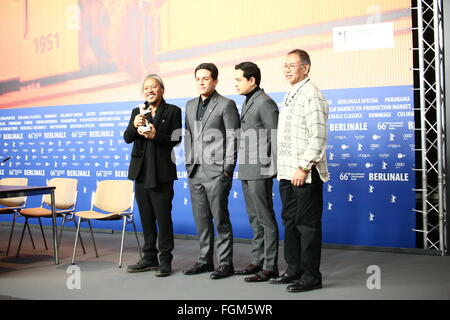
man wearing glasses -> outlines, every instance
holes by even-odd
[[[286,95],[279,115],[277,145],[277,160],[278,178],[280,182],[280,192],[282,203],[282,218],[285,229],[284,242],[284,254],[287,265],[287,270],[283,275],[271,279],[270,283],[283,284],[288,284],[287,292],[302,292],[322,288],[322,277],[319,270],[320,266],[322,235],[322,215],[323,195],[322,184],[328,180],[328,172],[326,158],[327,130],[326,123],[328,116],[328,106],[327,101],[315,84],[309,78],[311,63],[308,53],[304,50],[296,49],[288,53],[283,67],[285,77],[292,87]]]

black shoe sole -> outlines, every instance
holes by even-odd
[[[127,272],[130,273],[136,273],[150,271],[156,271],[158,268],[158,266],[153,266],[155,267],[150,267],[139,269],[134,269],[136,270],[131,269],[127,269]]]
[[[287,288],[287,291],[291,293],[304,292],[310,291],[322,288],[322,285],[320,284],[318,285],[317,285],[309,287],[304,287],[300,289]]]
[[[266,282],[270,281],[270,278],[265,278],[259,277],[258,279],[254,278],[244,278],[244,281],[248,283],[262,282]]]
[[[222,275],[218,276],[210,275],[210,278],[214,280],[217,280],[226,278],[230,277],[234,275],[234,273],[229,273],[231,274]]]
[[[212,269],[207,269],[203,271],[197,272],[189,272],[188,270],[184,270],[183,273],[185,275],[194,275],[210,272],[214,272],[214,268],[210,268]]]
[[[290,281],[275,281],[269,280],[269,283],[272,284],[284,284],[284,285],[288,284],[292,284],[299,280],[300,279],[294,279]]]
[[[263,279],[259,280],[251,280],[245,279],[243,280],[247,283],[251,283],[266,282],[270,280],[266,279],[268,280],[261,280]]]
[[[171,275],[173,273],[171,272],[156,272],[155,275],[157,277],[166,277]]]

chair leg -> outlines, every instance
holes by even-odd
[[[81,217],[80,216],[78,221],[76,234],[74,246],[72,260],[72,265],[75,264],[75,258],[76,250],[78,239],[79,234],[80,230],[81,221]]]
[[[93,233],[91,225],[90,220],[87,220],[89,225],[90,231],[92,238],[93,242],[96,255],[97,259],[99,256],[97,250],[97,249],[94,236]]]
[[[61,243],[63,231],[64,230],[64,226],[66,218],[66,215],[64,214],[63,213],[62,218],[61,229],[58,242],[58,248],[59,248]]]
[[[32,244],[33,250],[34,250],[36,249],[33,239],[29,225],[30,224],[26,224],[27,226],[30,237]]]
[[[16,217],[16,213],[14,211],[13,216],[13,220],[10,233],[8,245],[6,253],[7,257],[9,254],[9,252],[11,243],[14,230]]]
[[[25,221],[25,223],[22,231],[20,240],[16,256],[16,258],[18,258],[20,251],[23,239],[23,238],[25,231],[26,228],[28,224],[28,218],[26,218]]]
[[[44,242],[45,248],[45,250],[48,250],[48,248],[45,236],[42,225],[40,217],[38,219],[40,227]]]
[[[124,240],[125,230],[127,222],[127,217],[125,216],[123,216],[123,222],[122,235],[121,244],[119,260],[119,268],[123,267],[122,266],[123,248],[124,244]]]
[[[138,248],[141,260],[142,260],[142,252],[140,244],[137,233],[135,223],[133,218],[131,218],[131,220],[133,227],[134,231],[138,246]]]
[[[81,247],[82,245],[83,254],[87,254],[86,253],[85,247],[81,236],[81,232],[79,235],[80,241]],[[75,225],[76,227],[77,225],[75,219],[73,220]]]

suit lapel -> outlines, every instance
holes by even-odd
[[[214,95],[208,105],[202,120],[202,132],[203,134],[203,130],[210,116],[217,105],[218,103],[218,95],[216,92],[212,94]]]
[[[253,95],[250,99],[244,106],[242,110],[241,116],[241,120],[243,119],[245,115],[249,110],[252,106],[255,100],[259,96],[264,92],[261,88],[260,90],[259,90],[253,94]]]
[[[166,104],[164,100],[162,100],[160,105],[157,109],[155,114],[154,123],[155,127],[158,128],[159,124],[159,123],[163,117],[163,116],[167,111]]]
[[[197,121],[196,120],[197,110],[199,102],[200,97],[198,97],[190,102],[187,106],[186,110],[187,118],[191,131],[191,136],[193,140],[195,138],[197,141],[202,135],[199,127],[197,126],[199,125]]]
[[[190,104],[187,106],[186,111],[188,121],[192,131],[193,129],[194,131],[194,124],[195,126],[197,107],[199,102],[199,98],[195,98],[197,99],[192,100]]]

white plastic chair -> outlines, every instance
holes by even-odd
[[[6,255],[10,254],[9,253],[10,247],[15,225],[16,219],[18,215],[18,210],[25,208],[27,197],[25,196],[21,197],[5,198],[0,199],[0,214],[13,214],[13,220],[11,228],[10,233]],[[28,178],[4,178],[0,180],[0,185],[23,186],[27,186],[28,182]],[[32,243],[34,250],[35,248],[34,242],[32,238],[31,233],[29,226],[28,225],[28,229]]]
[[[54,178],[48,181],[47,186],[56,186],[55,193],[55,206],[57,217],[62,217],[62,224],[58,243],[58,247],[60,245],[65,222],[68,221],[73,221],[76,227],[74,215],[76,209],[78,190],[77,191],[78,181],[79,180],[71,178]],[[28,224],[29,219],[37,218],[40,224],[46,250],[48,249],[44,233],[42,227],[41,218],[52,218],[51,203],[51,195],[44,195],[42,198],[41,206],[39,207],[21,209],[19,213],[25,217],[25,222],[18,248],[16,257],[18,257],[21,247],[25,228]],[[80,236],[80,241],[82,245],[83,251],[85,254],[85,247]]]
[[[81,222],[86,221],[88,222],[95,250],[96,256],[98,258],[98,254],[91,225],[90,220],[123,220],[122,235],[119,262],[119,268],[123,267],[122,266],[123,246],[124,242],[125,228],[128,223],[132,223],[138,246],[141,257],[142,258],[141,248],[139,242],[133,217],[133,209],[134,199],[133,182],[129,180],[105,180],[98,182],[96,191],[92,193],[91,210],[85,211],[81,211],[74,213],[78,218],[77,230],[73,252],[72,264],[75,264],[75,258],[77,243],[77,239],[80,233],[80,228]],[[93,209],[99,209],[104,212],[101,212]]]

